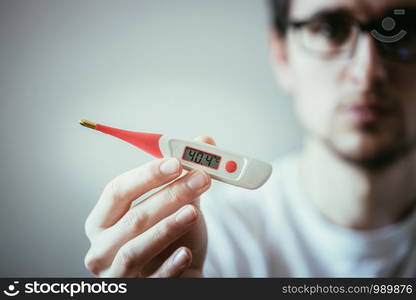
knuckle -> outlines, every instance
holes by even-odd
[[[92,229],[91,218],[92,217],[88,216],[85,222],[84,227],[84,231],[89,240],[91,241],[92,235]]]
[[[167,195],[169,202],[174,203],[181,203],[188,202],[187,199],[187,191],[183,188],[181,184],[176,183],[176,184],[173,185],[167,188]]]
[[[121,174],[113,179],[107,184],[106,189],[109,193],[110,194],[113,201],[118,202],[122,198],[120,185],[121,179]]]
[[[132,248],[126,245],[122,246],[124,247],[121,247],[117,255],[116,262],[125,272],[132,269],[134,266],[134,252]]]
[[[131,209],[130,209],[126,215],[125,216],[125,221],[126,225],[134,231],[140,231],[143,227],[147,223],[148,217],[145,211],[141,210],[140,210],[136,207]]]
[[[90,214],[87,218],[84,224],[84,231],[86,235],[90,242],[92,242],[95,237],[100,233],[101,229],[94,218],[91,212]]]
[[[93,253],[90,248],[90,250],[87,253],[84,259],[84,264],[87,270],[93,274],[96,275],[98,275],[101,268],[103,262],[103,258],[99,256],[93,254]]]
[[[175,230],[177,226],[176,225],[175,218],[174,216],[170,218],[168,218],[158,226],[156,226],[154,235],[154,239],[161,241],[162,240],[169,240],[167,241],[174,239],[176,236],[176,231],[178,230]]]
[[[167,199],[168,197],[169,202],[174,202],[177,198],[177,193],[174,187],[174,185],[172,186],[167,188],[166,190],[167,194]]]

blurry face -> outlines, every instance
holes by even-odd
[[[289,30],[285,43],[285,66],[282,70],[286,83],[294,99],[296,111],[301,122],[310,136],[318,139],[342,158],[362,166],[372,168],[391,162],[414,148],[416,140],[416,63],[402,63],[383,58],[376,47],[374,38],[368,32],[360,33],[356,43],[355,52],[347,58],[325,57],[314,55],[299,44],[299,39]],[[325,11],[342,11],[362,23],[377,19],[392,9],[406,7],[416,7],[416,0],[292,0],[290,19],[301,22]],[[318,42],[316,47],[322,46]]]

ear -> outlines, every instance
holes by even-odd
[[[287,46],[287,40],[279,33],[272,29],[269,35],[269,48],[271,61],[274,69],[276,78],[282,87],[289,93],[292,91],[293,85],[292,75],[290,65]]]

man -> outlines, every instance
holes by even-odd
[[[85,260],[87,268],[97,276],[134,277],[211,276],[267,277],[271,276],[320,277],[412,277],[416,276],[416,186],[413,182],[416,174],[416,31],[416,0],[274,0],[275,26],[270,38],[271,52],[275,60],[280,83],[292,96],[296,113],[306,132],[304,147],[299,153],[275,163],[273,175],[263,187],[253,192],[225,186],[221,195],[199,201],[199,196],[209,189],[210,179],[204,172],[193,171],[180,178],[182,168],[176,159],[157,160],[121,175],[108,184],[86,222],[86,232],[92,244]],[[130,203],[145,193],[167,183],[168,185],[132,207]],[[202,142],[213,143],[210,138],[200,138]]]

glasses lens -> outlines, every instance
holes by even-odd
[[[327,18],[321,19],[313,20],[298,27],[298,33],[302,41],[303,46],[307,49],[327,57],[334,56],[353,47],[358,30],[357,26],[355,26],[353,22],[345,18]]]

